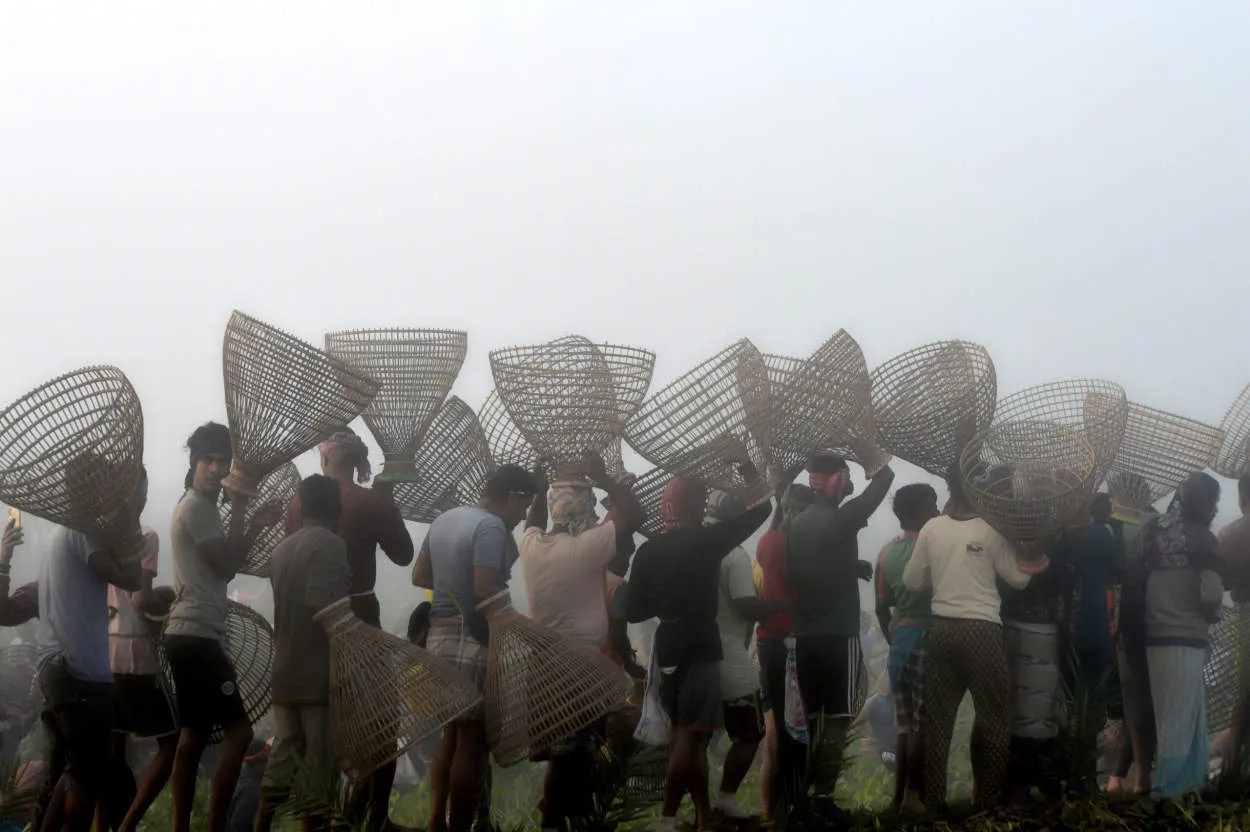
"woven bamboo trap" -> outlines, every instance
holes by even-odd
[[[640,476],[633,484],[632,489],[644,512],[644,519],[638,533],[649,539],[666,531],[661,509],[663,493],[673,476],[671,473],[660,468],[654,468]]]
[[[20,510],[79,531],[115,549],[123,557],[141,557],[144,542],[132,506],[136,504],[142,484],[144,422],[139,398],[123,371],[111,366],[92,366],[63,375],[31,391],[0,413],[0,501]]]
[[[515,425],[540,455],[557,463],[579,461],[587,450],[600,451],[621,435],[622,424],[634,413],[649,383],[655,355],[647,351],[617,346],[600,347],[579,336],[568,336],[544,344],[495,350],[489,356],[497,393]],[[614,357],[611,366],[605,357],[605,349]]]
[[[261,479],[275,469],[318,444],[336,428],[349,423],[367,407],[378,392],[378,382],[347,367],[302,340],[236,311],[226,327],[223,343],[223,365],[226,406],[233,447],[233,468],[223,482],[224,487],[253,497]]]
[[[415,481],[401,481],[394,486],[394,499],[405,519],[428,524],[445,508],[477,501],[493,464],[486,436],[476,414],[459,397],[451,396],[442,405],[428,429],[414,461]]]
[[[506,591],[479,605],[489,618],[490,634],[485,690],[486,739],[498,764],[507,767],[544,751],[625,704],[631,688],[626,674],[593,646],[568,639],[512,611]]]
[[[1210,646],[1203,669],[1208,731],[1215,734],[1231,727],[1241,694],[1240,679],[1250,672],[1250,667],[1246,667],[1245,619],[1242,613],[1234,607],[1223,607],[1220,621],[1209,629]]]
[[[772,395],[770,461],[781,469],[791,469],[804,461],[814,452],[827,451],[844,456],[851,455],[845,439],[850,438],[876,442],[871,413],[871,381],[862,352],[852,336],[840,330],[809,357],[802,359],[773,355],[764,355]]]
[[[384,466],[379,478],[387,481],[416,476],[414,458],[428,428],[459,374],[467,352],[467,332],[425,329],[376,329],[328,333],[325,337],[325,348],[328,355],[362,375],[377,380],[380,386],[377,394],[361,415],[384,454]]]
[[[966,496],[985,520],[1025,554],[1041,554],[1065,525],[1084,510],[1092,493],[1096,457],[1083,429],[1038,419],[997,422],[967,445],[961,459],[960,468]]]
[[[726,460],[729,448],[744,449],[763,480],[768,463],[767,446],[771,416],[767,382],[767,368],[759,351],[745,338],[713,356],[649,397],[626,427],[624,436],[636,451],[654,465],[679,475],[703,481],[710,487],[754,497],[761,484],[744,482],[737,467]]]
[[[488,396],[478,414],[478,419],[486,436],[492,459],[498,465],[513,464],[529,470],[533,469],[538,459],[538,453],[516,426],[500,398],[497,390],[492,390]]]
[[[1119,449],[1127,422],[1128,402],[1124,389],[1114,382],[1092,379],[1069,379],[1029,387],[1001,399],[997,404],[993,425],[1024,420],[1036,420],[1071,428],[1083,433],[1095,457],[1095,474],[1090,483],[1091,493],[1102,482]]]
[[[1221,475],[1235,480],[1250,473],[1250,385],[1248,385],[1228,410],[1221,424],[1224,435],[1222,444],[1212,467]]]
[[[330,703],[335,749],[351,774],[364,777],[401,756],[407,750],[478,705],[483,699],[475,686],[444,661],[408,641],[366,624],[352,613],[349,599],[344,599],[323,609],[314,617],[327,631],[331,646]]]
[[[268,621],[251,607],[229,599],[227,603],[227,631],[225,651],[235,671],[238,689],[248,718],[254,726],[270,709],[272,698],[271,686],[274,662],[274,633]],[[162,639],[157,637],[156,641],[163,682],[176,705],[176,689]],[[223,738],[222,726],[214,726],[208,741],[212,745]]]
[[[882,449],[939,476],[945,476],[958,461],[964,445],[992,423],[997,393],[995,367],[985,347],[962,341],[945,341],[922,346],[895,357],[876,368],[871,376],[873,417]]]
[[[1205,469],[1214,462],[1224,436],[1219,429],[1203,423],[1130,402],[1124,437],[1107,475],[1109,490],[1116,503],[1140,509],[1152,504],[1176,489],[1189,474]]]
[[[277,503],[285,509],[293,502],[298,493],[302,480],[295,464],[287,462],[260,480],[257,495],[247,503],[246,517],[249,527],[256,512],[268,504]],[[247,554],[244,564],[239,570],[240,574],[265,578],[269,576],[272,551],[285,535],[285,523],[280,521],[263,529],[257,536]],[[223,500],[218,507],[222,528],[229,531],[233,505],[225,499],[223,491]]]

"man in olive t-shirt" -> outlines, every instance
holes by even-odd
[[[263,781],[264,792],[257,829],[266,832],[270,828],[275,804],[289,792],[294,777],[301,767],[326,778],[337,776],[329,718],[330,648],[328,636],[313,616],[326,607],[347,597],[351,579],[345,542],[334,532],[343,508],[338,484],[327,476],[315,475],[306,478],[300,488],[302,527],[282,541],[273,552],[270,578],[274,591],[275,657],[272,683],[276,736]]]

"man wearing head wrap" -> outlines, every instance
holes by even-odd
[[[377,550],[379,546],[392,562],[400,566],[409,566],[413,560],[415,547],[387,483],[377,483],[371,488],[361,487],[370,479],[371,471],[366,444],[347,427],[341,427],[319,446],[323,474],[339,483],[342,507],[336,534],[345,542],[351,572],[350,594],[353,613],[370,626],[381,628],[381,609],[374,591],[377,571]],[[389,798],[395,775],[396,762],[390,762],[381,767],[362,783],[354,809],[358,818],[368,816],[368,829],[373,832],[387,827]],[[288,536],[301,529],[302,506],[298,495],[287,510],[285,531]]]
[[[579,472],[559,472],[547,494],[539,494],[519,547],[532,620],[563,635],[603,651],[608,646],[610,613],[606,600],[607,572],[622,550],[617,540],[632,537],[645,515],[631,489],[611,479],[599,454],[588,453]],[[544,788],[542,829],[564,829],[569,819],[586,816],[594,785],[588,778],[595,764],[587,755],[589,738],[603,736],[604,726],[598,723],[551,751]],[[607,519],[599,525],[594,490],[596,486],[607,492],[612,506]],[[552,527],[546,530],[546,511],[549,507]],[[618,564],[617,571],[624,572],[626,564]]]
[[[173,827],[176,832],[189,831],[200,759],[215,726],[221,726],[224,733],[213,783],[208,825],[209,829],[223,829],[241,762],[252,739],[252,728],[237,687],[236,672],[222,645],[227,634],[228,584],[242,566],[260,531],[282,519],[280,505],[260,506],[248,520],[248,497],[235,493],[228,494],[233,506],[229,530],[222,528],[218,507],[223,479],[230,471],[232,459],[229,430],[221,424],[208,423],[196,429],[186,444],[190,454],[189,485],[172,516],[170,537],[176,598],[164,628],[166,652],[176,691],[175,705],[180,731],[170,782],[173,808]]]
[[[675,477],[663,492],[662,511],[667,531],[642,545],[633,559],[626,613],[631,624],[657,618],[661,621],[654,640],[655,659],[660,670],[659,697],[673,724],[664,800],[658,830],[673,829],[682,797],[689,789],[700,829],[710,827],[712,809],[708,789],[707,742],[712,732],[724,727],[719,666],[723,652],[717,620],[720,562],[764,524],[771,510],[767,497],[738,516],[712,526],[703,526],[706,491],[698,482]],[[757,483],[761,477],[742,452],[735,460],[740,474],[747,483]]]
[[[884,454],[867,443],[857,442],[854,449],[870,480],[864,495],[843,502],[853,491],[849,468],[842,458],[828,454],[813,455],[807,467],[816,503],[793,521],[787,541],[786,559],[789,578],[795,591],[794,624],[798,678],[809,725],[823,726],[815,751],[815,766],[811,776],[817,812],[829,819],[839,819],[841,814],[832,797],[840,771],[846,734],[862,702],[862,651],[859,638],[860,626],[859,580],[871,578],[871,565],[861,566],[858,551],[858,535],[887,494],[894,477]]]
[[[725,756],[719,795],[713,806],[714,823],[722,818],[742,820],[750,816],[737,803],[736,794],[753,762],[764,732],[759,692],[759,674],[752,662],[748,648],[757,622],[766,620],[782,610],[782,604],[762,601],[757,594],[749,554],[740,546],[736,546],[721,561],[719,574],[717,623],[721,642],[720,685],[724,726],[732,745]],[[746,507],[738,497],[723,491],[712,491],[707,500],[707,524],[714,525],[729,521],[743,513]]]

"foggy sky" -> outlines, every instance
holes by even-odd
[[[126,371],[143,399],[152,500],[145,521],[164,536],[186,465],[184,439],[199,422],[224,418],[219,344],[233,307],[318,343],[326,330],[380,326],[454,327],[470,332],[470,355],[455,391],[476,408],[489,390],[488,350],[573,333],[655,349],[657,387],[742,335],[767,352],[806,353],[842,326],[859,340],[871,366],[917,344],[953,336],[985,343],[996,361],[1001,393],[1068,376],[1110,377],[1135,400],[1215,423],[1250,377],[1245,321],[1250,222],[1250,6],[1240,2],[1166,3],[552,2],[539,3],[6,4],[0,26],[0,275],[6,295],[0,404],[58,374],[89,363],[114,363]],[[861,541],[872,556],[896,526],[884,509]],[[382,570],[379,583],[399,585],[383,617],[396,611],[407,576]],[[14,577],[34,577],[36,553],[20,553]],[[1228,483],[1217,526],[1237,511]],[[899,485],[919,476],[904,466]]]

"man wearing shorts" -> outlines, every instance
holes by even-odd
[[[133,830],[168,781],[176,752],[178,733],[171,702],[159,678],[160,668],[153,636],[156,628],[144,613],[164,614],[169,611],[153,588],[158,566],[159,539],[153,530],[145,528],[141,584],[139,591],[129,592],[114,586],[109,587],[109,604],[112,615],[109,636],[110,661],[113,671],[117,721],[113,739],[113,753],[117,760],[125,761],[128,735],[157,739],[158,749],[140,780],[135,797],[120,828],[124,832]]]
[[[790,582],[795,592],[794,627],[798,680],[809,726],[822,728],[813,753],[814,770],[809,772],[818,811],[829,820],[842,816],[832,798],[840,772],[845,737],[860,703],[862,652],[859,639],[860,607],[858,580],[871,577],[871,565],[858,561],[858,534],[886,496],[894,477],[881,452],[861,442],[854,453],[864,466],[870,483],[862,496],[843,502],[853,491],[849,468],[843,458],[825,454],[813,456],[808,464],[810,482],[815,495],[814,505],[794,520],[787,541],[786,561]]]
[[[171,536],[176,597],[165,628],[165,649],[174,683],[180,735],[171,780],[174,831],[189,832],[199,761],[212,731],[220,725],[224,735],[212,786],[208,828],[214,832],[224,831],[230,801],[253,732],[238,689],[235,670],[224,649],[227,632],[227,585],[245,561],[248,552],[261,530],[281,519],[281,506],[265,506],[258,509],[250,525],[246,521],[247,497],[232,493],[231,529],[223,531],[217,509],[222,480],[230,470],[233,452],[227,427],[210,422],[197,429],[188,440],[190,466],[186,479],[186,490],[172,517]]]
[[[485,616],[477,610],[477,604],[505,590],[518,549],[510,533],[527,515],[541,486],[533,474],[515,465],[503,465],[492,474],[477,505],[454,508],[439,515],[430,526],[413,569],[413,585],[433,590],[427,650],[450,663],[464,676],[484,691],[489,628]],[[487,752],[483,717],[480,707],[445,728],[438,753],[430,768],[431,816],[427,829],[431,832],[468,832],[476,812]]]
[[[343,510],[338,485],[329,477],[314,475],[305,479],[299,490],[302,527],[279,544],[272,554],[270,578],[274,595],[274,627],[276,644],[273,677],[273,697],[276,735],[263,780],[263,795],[258,817],[257,832],[269,832],[275,807],[289,795],[293,781],[301,767],[326,783],[336,783],[338,775],[329,720],[330,650],[329,637],[313,617],[327,606],[347,597],[351,578],[345,543],[334,531]],[[305,826],[317,827],[309,817]]]
[[[39,581],[39,620],[37,630],[38,678],[43,697],[42,718],[51,741],[50,770],[41,804],[43,810],[42,829],[89,830],[98,800],[119,796],[116,788],[108,782],[113,769],[109,738],[114,719],[113,676],[109,661],[108,612],[108,586],[112,584],[131,591],[140,587],[140,560],[125,561],[108,548],[80,532],[59,526],[44,556]],[[99,467],[109,464],[97,457],[85,457],[70,466],[65,477],[72,482],[98,480]],[[146,499],[146,474],[131,507],[136,521]],[[110,819],[119,819],[126,807],[108,806]]]
[[[684,794],[689,790],[700,828],[707,828],[712,823],[708,785],[707,742],[712,733],[724,727],[724,708],[721,690],[720,665],[723,654],[717,616],[721,562],[767,521],[772,507],[768,499],[714,527],[703,524],[707,499],[706,488],[696,481],[675,476],[665,489],[661,505],[666,531],[639,547],[632,567],[627,604],[627,619],[635,624],[657,617],[660,621],[653,644],[660,673],[659,696],[672,724],[669,763],[659,830],[675,829],[677,812]],[[739,462],[739,468],[748,483],[759,478],[749,462]]]

